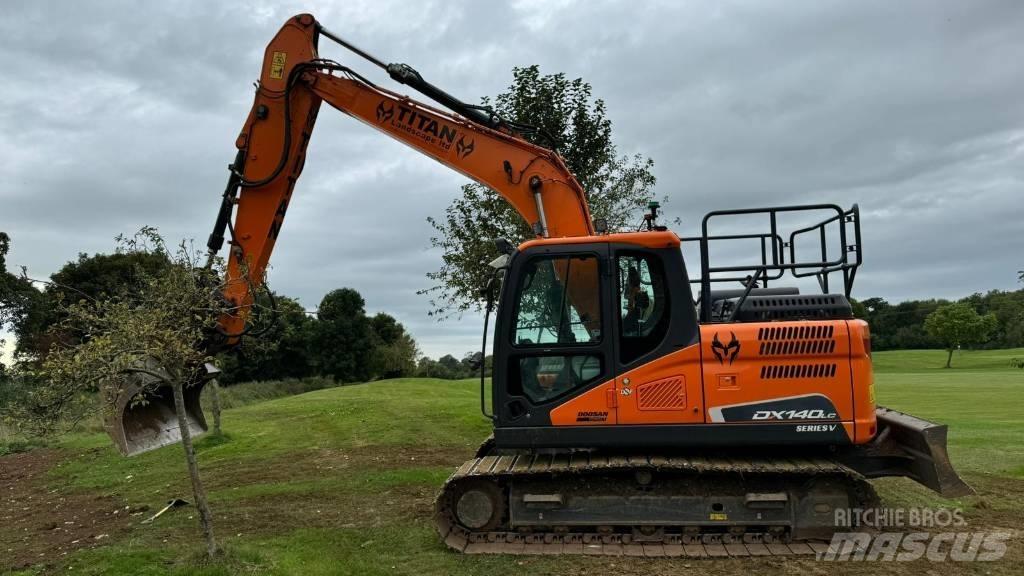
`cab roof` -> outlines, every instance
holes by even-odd
[[[534,247],[573,244],[602,243],[627,244],[648,248],[678,248],[680,244],[679,236],[675,233],[667,230],[628,232],[597,235],[550,238],[537,238],[526,241],[519,245],[518,249],[523,250]]]

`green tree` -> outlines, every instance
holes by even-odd
[[[384,313],[378,313],[370,320],[372,351],[370,361],[369,374],[374,378],[395,378],[413,375],[416,371],[416,362],[419,352],[416,342],[405,330],[404,326],[391,316]]]
[[[341,382],[355,382],[368,380],[370,363],[366,360],[372,350],[370,321],[365,312],[365,301],[356,290],[349,288],[341,288],[333,291],[324,296],[319,306],[315,331],[315,344],[312,350],[318,368],[322,374],[328,375]]]
[[[0,232],[0,330],[4,329],[9,326],[16,328],[23,320],[32,303],[39,297],[39,291],[35,289],[30,281],[7,270],[7,258],[11,245],[11,238],[5,232]]]
[[[42,292],[24,293],[19,314],[14,320],[14,331],[17,338],[17,357],[28,359],[41,359],[53,345],[56,340],[73,337],[74,331],[55,332],[51,327],[61,324],[66,317],[66,304],[85,298],[94,300],[120,296],[138,291],[144,279],[158,273],[169,265],[168,255],[149,249],[141,238],[135,238],[135,243],[123,242],[114,254],[79,254],[77,260],[69,262],[51,276]]]
[[[946,368],[951,367],[951,361],[954,350],[959,347],[973,345],[984,341],[997,326],[998,322],[994,314],[979,315],[971,306],[965,303],[954,303],[939,307],[927,317],[924,324],[925,330],[932,336],[941,342],[948,352]]]
[[[596,219],[605,219],[613,231],[638,223],[638,214],[652,198],[656,180],[652,172],[653,161],[638,154],[632,157],[619,154],[612,140],[612,128],[604,101],[593,97],[591,86],[581,79],[569,80],[562,74],[541,75],[538,65],[513,69],[513,81],[508,90],[494,98],[493,108],[500,116],[537,127],[538,131],[523,136],[540,145],[550,147],[557,144],[557,149],[586,192],[592,215]],[[462,187],[461,195],[447,207],[443,219],[427,218],[437,233],[430,243],[443,251],[441,268],[427,275],[436,285],[425,292],[431,295],[431,314],[441,318],[481,306],[480,290],[491,273],[486,264],[498,255],[491,241],[496,238],[505,238],[516,244],[534,236],[529,226],[494,190],[478,184],[467,184]],[[483,98],[484,105],[491,105],[490,98]]]
[[[312,344],[316,338],[314,333],[316,320],[308,315],[302,305],[294,299],[276,294],[272,300],[265,294],[261,294],[256,300],[266,315],[273,314],[273,319],[263,319],[271,323],[268,330],[257,338],[245,338],[238,350],[223,354],[219,361],[224,374],[218,379],[226,385],[240,382],[277,380],[288,378],[304,378],[315,374],[315,362]]]

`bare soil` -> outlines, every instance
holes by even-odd
[[[48,485],[47,472],[58,464],[66,455],[54,449],[38,449],[25,453],[0,457],[0,564],[0,571],[43,565],[50,566],[58,564],[72,551],[100,546],[127,533],[131,524],[143,517],[144,509],[132,509],[115,497],[61,489]]]

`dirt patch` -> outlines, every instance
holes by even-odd
[[[38,449],[25,453],[0,457],[0,571],[41,565],[52,566],[62,561],[65,556],[75,550],[101,546],[127,532],[131,524],[136,521],[143,511],[126,508],[125,503],[114,497],[97,495],[47,486],[47,472],[59,463],[67,454],[51,449]]]

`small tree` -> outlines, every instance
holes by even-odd
[[[970,305],[963,303],[955,303],[939,307],[926,318],[924,326],[928,334],[940,341],[948,352],[947,361],[945,367],[950,369],[953,352],[959,347],[968,346],[982,342],[990,335],[997,325],[997,319],[993,314],[979,315]]]
[[[171,386],[187,466],[208,554],[212,557],[218,551],[213,528],[213,520],[200,474],[184,405],[184,388],[198,384],[204,375],[204,364],[213,360],[205,351],[207,339],[216,328],[218,317],[230,311],[222,295],[223,264],[216,261],[209,267],[199,265],[200,258],[184,244],[171,254],[153,229],[144,229],[132,239],[119,238],[122,250],[151,252],[166,257],[171,265],[143,275],[137,292],[97,299],[82,299],[64,306],[62,313],[65,318],[55,329],[75,336],[55,345],[46,356],[36,374],[40,382],[30,391],[21,409],[20,419],[45,432],[78,420],[96,410],[96,396],[92,391],[100,388],[101,410],[110,410],[125,389],[127,377],[146,382],[142,391],[132,401],[144,404],[145,394],[160,386]]]

